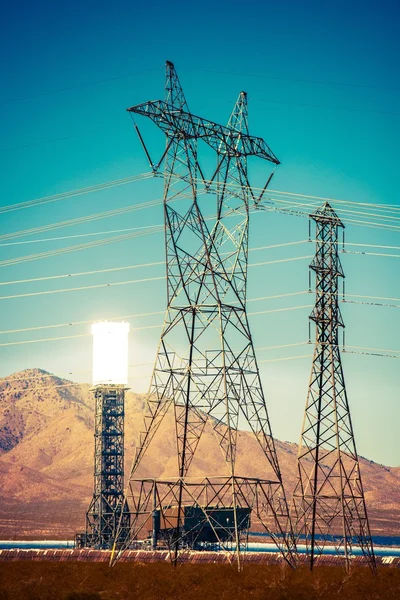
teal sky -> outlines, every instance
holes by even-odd
[[[225,123],[240,90],[248,91],[250,131],[265,138],[282,163],[273,180],[273,189],[362,202],[400,205],[397,197],[400,82],[398,68],[398,8],[396,2],[282,2],[278,5],[258,2],[155,2],[151,4],[90,2],[78,3],[74,0],[65,6],[47,2],[10,4],[3,15],[1,83],[2,133],[0,142],[2,206],[141,173],[149,170],[125,107],[163,96],[165,59],[175,62],[192,112]],[[163,311],[165,307],[164,281],[158,280],[136,284],[0,301],[0,331]],[[343,363],[359,453],[378,462],[400,466],[400,449],[397,439],[399,421],[399,360],[346,354]],[[91,363],[90,325],[2,334],[0,343],[76,335],[83,337],[0,347],[0,376],[33,366],[76,380],[89,382]],[[160,233],[107,246],[0,268],[0,282],[162,261],[164,257],[163,237]],[[162,181],[149,180],[34,208],[1,214],[0,235],[160,198],[162,194]],[[274,435],[282,440],[298,441],[312,359],[305,359],[260,363]],[[149,209],[14,240],[30,243],[2,247],[0,261],[107,237],[106,235],[33,243],[29,240],[85,234],[163,223],[161,205]],[[347,345],[399,350],[399,309],[350,304],[343,306]],[[400,298],[399,258],[347,254],[343,257],[347,294]],[[309,308],[250,316],[256,349],[307,341]],[[308,289],[308,260],[249,268],[249,298],[302,291]],[[252,215],[250,247],[304,240],[309,236],[307,219],[267,213]],[[0,296],[163,276],[165,267],[160,266],[50,281],[0,286]],[[130,364],[146,363],[154,360],[160,329],[134,330],[131,335]],[[399,233],[348,225],[345,232],[347,242],[399,246]],[[250,253],[250,263],[313,254],[312,243]],[[249,312],[312,304],[312,295],[249,304]],[[257,352],[259,360],[311,354],[311,346]],[[150,365],[130,369],[132,389],[145,392],[151,371]],[[148,123],[139,123],[151,147],[162,148],[162,139]],[[129,319],[133,328],[162,324],[161,314]],[[252,165],[255,179],[259,181],[263,164]]]

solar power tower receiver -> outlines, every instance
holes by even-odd
[[[165,235],[167,278],[167,309],[148,397],[148,410],[137,446],[126,494],[131,513],[130,537],[122,547],[135,546],[137,540],[146,540],[151,549],[168,548],[171,560],[175,565],[182,552],[189,549],[222,548],[236,558],[240,570],[249,529],[267,532],[290,564],[294,564],[293,543],[289,513],[246,311],[246,295],[249,219],[249,203],[261,201],[249,192],[247,162],[249,156],[260,157],[274,166],[280,163],[264,141],[249,134],[247,119],[247,95],[241,92],[226,127],[194,115],[190,112],[173,64],[167,61],[165,100],[151,101],[128,109],[129,113],[149,117],[166,135],[166,147],[157,164],[153,162],[136,124],[139,137],[155,174],[163,164]],[[176,433],[176,457],[173,463],[164,461],[162,454],[151,475],[146,465],[147,451],[157,435],[165,436],[162,421],[172,419]],[[212,149],[214,174],[206,181],[199,161],[199,141]],[[202,446],[202,434],[207,431],[212,436],[220,459],[217,468],[207,472],[209,461],[205,455],[210,449]],[[238,444],[247,442],[258,454],[254,466],[243,451],[238,461]],[[238,428],[247,428],[252,434],[242,435]],[[122,555],[122,551],[113,553],[112,563]]]
[[[339,332],[344,326],[339,305],[339,282],[345,278],[338,252],[338,233],[344,226],[330,205],[327,203],[310,216],[316,226],[316,253],[310,267],[315,276],[315,306],[309,318],[315,323],[316,335],[313,361],[298,456],[298,479],[293,498],[294,526],[296,536],[304,536],[311,570],[327,544],[335,547],[338,554],[342,555],[347,569],[350,568],[354,545],[359,546],[373,571],[376,567],[357,453],[342,367],[339,345]]]
[[[129,323],[100,322],[92,325],[93,341],[93,392],[95,403],[95,425],[94,438],[95,442],[94,463],[94,493],[86,515],[86,531],[84,536],[79,536],[79,545],[101,549],[111,549],[115,543],[117,527],[120,526],[119,543],[126,539],[129,529],[129,517],[128,504],[123,502],[124,492],[124,407],[127,378],[127,352]]]

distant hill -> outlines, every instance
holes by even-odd
[[[75,531],[83,528],[85,515],[93,490],[93,401],[88,384],[77,384],[57,377],[39,369],[32,369],[16,373],[0,380],[0,538],[4,539],[37,537],[71,539]],[[361,471],[374,535],[400,535],[400,467],[390,468],[361,458]],[[146,462],[141,469],[141,475],[161,476],[172,472],[175,464],[175,443],[173,414],[167,414],[146,455]],[[222,455],[210,425],[203,433],[191,470],[192,474],[221,474]],[[142,426],[145,403],[144,396],[128,392],[126,399],[125,443],[126,447],[126,473],[128,473],[138,433]],[[258,446],[250,433],[238,431],[237,470],[243,476],[250,473],[265,477],[265,464]],[[292,443],[276,441],[280,464],[289,500],[295,483],[297,445]]]

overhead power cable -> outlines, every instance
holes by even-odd
[[[49,238],[43,238],[31,240],[22,240],[11,242],[0,243],[0,247],[4,247],[20,245],[25,245],[35,243],[43,243],[63,241],[68,239],[72,239],[119,233],[124,233],[134,231],[144,231],[149,228],[149,234],[158,233],[162,230],[154,232],[152,231],[154,227],[164,228],[163,224],[155,225],[140,227],[119,229],[111,230],[110,229],[101,231],[70,235],[68,236],[57,236]],[[351,243],[346,240],[345,249],[340,249],[340,253],[355,254],[360,254],[369,255],[369,252],[347,250],[348,246],[359,247],[400,250],[400,246],[374,244],[358,243]],[[271,245],[249,248],[249,252],[282,247],[287,246],[315,242],[315,240],[307,239],[302,240]],[[375,255],[385,257],[386,256],[391,257],[396,255],[382,253]],[[374,252],[370,254],[375,256]],[[342,242],[338,245],[342,246]]]
[[[166,261],[156,261],[156,262],[133,265],[129,265],[117,267],[113,267],[106,269],[100,269],[81,272],[47,276],[0,282],[0,286],[37,282],[81,276],[85,276],[103,273],[107,273],[144,267],[148,267],[164,265]],[[307,243],[312,240],[299,240],[301,241],[290,242],[279,244],[249,248],[249,252],[271,249]],[[259,266],[269,264],[273,264],[277,262],[288,262],[296,260],[301,260],[311,258],[311,255],[300,257],[294,257],[286,259],[279,259],[275,261],[267,261],[249,264],[249,267],[254,266]],[[400,258],[400,254],[379,253],[359,252],[354,252],[345,250],[341,253],[350,254],[370,255],[382,257]],[[20,258],[21,262],[26,262],[29,260],[34,260],[37,255],[29,255]],[[382,246],[369,244],[368,246],[374,246],[380,248],[395,248],[400,250],[400,246]],[[134,231],[144,231],[147,229],[153,229],[152,225],[144,228],[135,228]],[[7,266],[9,262],[5,261],[5,265],[0,262],[0,266]],[[160,232],[163,225],[154,226],[155,227],[160,227]],[[69,251],[74,251],[72,246]],[[351,244],[361,246],[362,244]],[[116,241],[120,241],[119,237]]]
[[[342,253],[347,254],[359,255],[368,256],[387,257],[390,258],[400,258],[400,254],[380,253],[371,252],[355,251],[343,250]]]
[[[399,87],[391,87],[374,85],[359,83],[348,83],[336,81],[322,80],[317,80],[306,78],[294,78],[278,76],[262,73],[237,72],[229,71],[223,71],[211,69],[183,69],[183,72],[190,71],[215,74],[220,75],[231,75],[237,77],[245,77],[250,78],[283,81],[298,83],[307,83],[320,85],[337,86],[355,88],[372,89],[394,91],[398,91]]]
[[[105,230],[97,232],[91,232],[79,234],[70,235],[66,236],[56,236],[49,238],[45,238],[25,240],[21,240],[13,242],[0,243],[0,247],[5,247],[31,244],[40,243],[57,242],[72,239],[82,238],[93,237],[101,235],[108,235],[118,233],[123,233],[135,231],[143,231],[149,229],[149,233],[152,234],[153,232],[154,224],[149,226],[136,227],[110,230]]]
[[[152,178],[155,176],[162,176],[151,171],[136,175],[109,181],[57,194],[19,203],[8,205],[0,208],[0,213],[32,207],[38,205],[65,199],[75,196],[100,191],[103,189],[115,187],[132,183],[144,179]],[[268,188],[268,195],[278,195],[280,202],[293,202],[294,199],[304,199],[313,200],[318,203],[327,202],[348,205],[360,208],[362,207],[386,210],[392,211],[400,211],[400,205],[385,203],[371,203],[311,195],[301,193],[278,190]],[[225,185],[228,189],[251,189],[255,191],[263,191],[261,187],[240,185],[233,182],[226,182]],[[196,178],[195,181],[210,186],[213,182]],[[285,201],[282,197],[288,197]]]
[[[340,106],[326,105],[314,103],[299,102],[287,100],[279,100],[273,99],[269,97],[268,99],[252,98],[252,102],[270,103],[304,107],[315,108],[326,110],[336,110],[350,112],[380,114],[395,116],[400,115],[400,112],[392,111],[387,111],[345,106]]]
[[[106,269],[100,269],[80,272],[46,276],[42,277],[14,280],[0,282],[0,286],[34,282],[51,280],[82,276],[86,276],[96,274],[106,273],[145,267],[146,268],[154,266],[165,265],[165,261],[158,261],[156,262],[114,267]],[[249,252],[256,251],[279,248],[307,242],[307,240],[303,240],[301,241],[284,243],[258,247],[249,249]],[[295,257],[296,261],[297,257]]]
[[[92,275],[95,274],[107,273],[140,268],[148,268],[153,266],[164,265],[166,261],[158,261],[156,262],[146,263],[101,269],[79,272],[75,273],[55,275],[9,281],[4,282],[0,282],[0,286],[20,284],[23,283],[29,283],[38,282],[75,277]]]
[[[72,321],[68,323],[64,323],[38,326],[14,329],[4,330],[0,331],[0,335],[25,332],[30,331],[35,331],[44,329],[48,329],[65,327],[78,326],[91,324],[97,321],[93,319],[88,320],[80,321]],[[103,321],[123,321],[127,319],[137,318],[141,318],[149,316],[161,315],[165,314],[165,310],[161,311],[155,311],[143,313],[138,313],[116,317],[110,317],[100,320]]]
[[[56,341],[70,339],[87,337],[92,335],[89,333],[82,334],[78,334],[66,336],[61,336],[50,338],[46,338],[30,340],[25,340],[13,342],[0,343],[0,347],[8,346],[23,345],[35,343],[51,342]],[[162,326],[162,324],[158,324],[156,325],[151,325],[140,327],[135,327],[131,329],[135,331],[154,329],[160,329]]]
[[[296,83],[305,83],[315,85],[334,86],[352,88],[368,89],[394,91],[398,91],[399,87],[371,85],[366,83],[335,81],[293,77],[285,77],[273,75],[266,73],[256,73],[225,71],[210,69],[187,69],[183,68],[182,72],[205,73],[233,76],[242,78],[243,77],[254,79],[280,81]],[[65,87],[48,90],[44,90],[37,93],[28,95],[15,97],[1,100],[1,103],[7,104],[22,101],[30,100],[41,97],[63,93],[82,89],[129,78],[135,76],[157,71],[164,68],[164,64],[147,69],[139,71],[113,75],[106,78],[90,81],[78,84],[73,84]]]
[[[121,282],[111,282],[82,286],[58,289],[50,290],[45,290],[34,292],[30,292],[5,296],[0,296],[0,301],[5,300],[28,297],[57,294],[71,292],[120,286],[161,280],[165,280],[165,275],[161,276],[123,281]],[[312,258],[312,255],[296,257],[280,259],[269,261],[264,261],[248,265],[249,267],[256,267],[268,265],[285,263]],[[116,270],[122,270],[128,268],[136,268],[143,265],[137,265],[132,267],[124,267]],[[157,264],[164,264],[162,263],[150,263],[146,266],[151,266]],[[58,278],[60,276],[54,276],[54,278]],[[105,273],[107,270],[103,270]],[[23,280],[19,280],[20,283]]]
[[[65,327],[77,326],[94,323],[93,319],[89,320],[79,321],[72,321],[67,323],[63,323],[22,328],[5,330],[0,331],[0,335],[47,329]],[[138,313],[113,317],[102,318],[101,321],[121,321],[133,318],[141,318],[149,316],[160,315],[166,314],[164,309],[159,311],[155,311],[142,313]],[[279,299],[301,295],[310,293],[306,290],[305,290],[303,291],[266,296],[247,299],[247,302],[255,302]]]
[[[34,207],[37,206],[64,200],[81,195],[92,193],[115,187],[132,183],[154,177],[154,173],[150,171],[145,173],[105,182],[98,184],[64,192],[39,198],[0,207],[0,214]]]
[[[62,376],[49,373],[40,374],[32,376],[18,377],[11,378],[7,377],[0,378],[0,386],[3,381],[11,381],[12,383],[20,381],[34,381],[40,379],[64,379],[64,377],[74,375],[74,376],[92,372],[92,368],[83,370],[65,372]],[[351,351],[341,347],[342,352],[349,354],[368,355],[383,357],[388,358],[400,359],[400,350],[389,350],[355,346],[349,346],[346,348],[356,348],[362,351]],[[258,359],[257,363],[277,362],[282,361],[293,360],[312,357],[312,354],[284,357],[279,357],[268,359]],[[296,343],[273,346],[262,348],[255,348],[256,352],[267,350],[272,350],[305,345],[309,346],[314,344],[306,341]],[[128,365],[128,369],[147,367],[154,367],[154,361],[142,363],[136,363]],[[68,382],[67,384],[62,384],[51,386],[43,386],[43,389],[51,387],[61,387],[87,385],[91,384],[75,382],[77,383]],[[81,336],[69,336],[72,337],[82,337],[89,334],[84,334]],[[151,377],[147,374],[140,377]],[[372,352],[364,352],[369,350]],[[129,379],[133,378],[130,375]]]
[[[397,205],[389,203],[375,203],[363,202],[345,199],[339,199],[325,196],[323,197],[301,193],[279,190],[275,190],[269,189],[269,192],[285,196],[297,197],[299,198],[316,200],[318,204],[324,202],[345,204],[354,205],[359,207],[364,206],[368,208],[374,207],[375,208],[388,208],[391,210],[395,210],[400,211],[400,205]]]
[[[23,263],[61,255],[72,252],[76,252],[92,248],[98,247],[132,239],[138,237],[149,235],[149,234],[163,231],[163,225],[140,228],[131,233],[119,236],[112,237],[87,243],[70,246],[54,250],[37,253],[0,261],[0,267],[10,266]]]
[[[68,336],[62,336],[49,338],[45,338],[30,340],[24,340],[20,341],[12,342],[1,343],[0,346],[7,346],[25,344],[35,343],[42,342],[50,342],[59,340],[70,339],[78,337],[87,337],[91,335],[89,332],[84,334],[80,334]],[[307,306],[290,307],[286,308],[274,309],[264,311],[260,311],[249,313],[248,312],[248,316],[270,313],[278,312],[289,311],[306,308],[309,308],[313,305],[305,305]],[[159,323],[160,324],[140,327],[134,327],[134,330],[144,330],[149,329],[162,328],[163,324]],[[14,333],[17,331],[9,331]],[[114,319],[109,320],[116,320],[116,318],[112,318]],[[27,327],[26,330],[30,330]],[[122,318],[120,316],[119,320]],[[94,321],[90,321],[91,323]],[[82,322],[78,324],[82,324]]]
[[[260,363],[267,363],[284,361],[302,359],[306,358],[310,358],[314,355],[310,354],[305,354],[307,355],[301,355],[286,357],[284,357],[269,359],[258,360],[257,362]]]
[[[81,89],[101,84],[119,80],[160,70],[162,66],[158,66],[147,69],[123,74],[113,75],[109,77],[92,81],[85,81],[84,83],[74,84],[61,88],[43,91],[33,94],[0,100],[1,103],[10,103],[34,99],[40,97],[62,93],[73,90]]]
[[[161,204],[163,199],[133,205],[100,213],[96,213],[82,217],[66,221],[53,223],[45,226],[3,234],[0,239],[7,240],[56,229],[86,223],[90,221],[108,218],[126,213],[151,207]],[[112,243],[112,240],[116,242],[124,238],[113,237],[103,241],[93,242],[76,246],[72,246],[56,250],[52,250],[42,253],[20,257],[1,262],[0,266],[10,265],[51,256],[55,256],[67,252],[80,251],[90,247],[94,244]],[[392,231],[400,231],[400,226],[389,224],[381,224],[374,222],[350,219],[352,220],[341,219],[352,223],[368,227],[379,228]],[[132,232],[133,237],[157,233],[163,231],[163,224],[141,228],[133,228],[127,230]],[[253,206],[252,211],[260,209],[268,211],[274,211],[283,212],[279,209],[263,205],[257,208]],[[81,236],[89,235],[97,235],[97,233],[92,233],[88,234],[81,234]],[[215,215],[209,215],[208,220],[215,218]],[[60,239],[68,239],[68,236],[60,236]],[[309,216],[304,213],[299,216]],[[181,199],[178,195],[175,200]],[[136,234],[137,231],[143,231],[139,234]],[[54,241],[58,238],[54,240],[42,240],[45,241]],[[33,240],[34,243],[41,240]],[[281,209],[285,212],[288,209]],[[78,235],[70,237],[80,237]]]
[[[360,219],[355,219],[341,218],[341,221],[345,224],[368,228],[371,228],[391,232],[400,232],[400,226],[369,221],[364,221]],[[309,219],[309,211],[304,212],[290,208],[286,208],[273,206],[263,205],[261,204],[256,207],[249,209],[253,212],[259,210],[304,218]],[[315,205],[314,209],[318,208]]]
[[[47,329],[77,326],[93,323],[93,319],[89,320],[55,324],[5,330],[0,331],[0,335],[17,333]],[[310,308],[314,305],[299,305],[301,306],[277,308],[250,312],[249,311],[248,316],[252,316],[280,312],[284,312],[302,309]],[[147,316],[162,315],[166,311],[151,311],[153,312],[141,313],[137,313],[128,315],[124,315],[116,317],[109,317],[101,320],[109,321],[122,320],[134,318],[142,318]],[[296,292],[248,299],[248,302],[272,300],[273,299],[281,299],[287,297],[291,297],[310,293],[308,290]],[[54,339],[64,339],[63,337],[61,338],[50,338],[41,341],[51,341]],[[379,306],[391,307],[391,305],[376,304]],[[162,327],[162,324],[160,324],[153,327]],[[352,303],[349,301],[343,301],[341,302]],[[143,327],[141,329],[145,329],[148,327]],[[33,343],[38,340],[32,340]],[[400,308],[400,305],[395,307]]]
[[[159,198],[157,199],[137,204],[132,204],[124,207],[83,216],[63,221],[53,223],[46,225],[8,233],[0,235],[0,240],[14,239],[20,237],[24,237],[44,232],[67,227],[74,226],[94,221],[95,220],[106,219],[111,217],[123,215],[127,213],[154,207],[162,203],[163,199]]]
[[[82,291],[86,290],[120,286],[124,285],[141,283],[160,280],[165,280],[165,276],[160,276],[158,277],[152,277],[133,280],[124,281],[120,282],[106,283],[84,286],[75,287],[52,290],[45,290],[37,292],[34,292],[4,296],[0,297],[0,300],[14,299],[18,298],[38,296],[46,295],[57,294],[76,291]]]
[[[400,204],[388,203],[377,203],[335,198],[326,196],[319,196],[302,193],[273,189],[268,187],[266,191],[268,197],[273,197],[278,196],[278,201],[286,204],[294,202],[303,203],[302,205],[310,207],[317,206],[325,202],[332,204],[340,204],[357,209],[381,210],[385,212],[400,212]],[[230,190],[239,192],[243,189],[252,190],[259,193],[265,189],[262,187],[234,182],[225,182],[219,184],[219,190]],[[198,177],[193,180],[199,184],[203,184],[210,187],[216,184],[212,180],[204,179]]]

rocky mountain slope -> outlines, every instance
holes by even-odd
[[[38,369],[17,373],[0,380],[0,538],[4,539],[37,537],[71,539],[75,531],[83,528],[85,513],[93,490],[93,402],[88,385],[69,382]],[[374,533],[382,535],[400,534],[400,468],[389,468],[361,458],[361,471]],[[167,414],[148,451],[145,464],[141,468],[140,475],[165,476],[173,473],[176,461],[173,414]],[[211,427],[207,424],[191,468],[191,475],[221,474],[222,455]],[[239,430],[237,448],[237,472],[244,475],[250,474],[267,478],[263,456],[251,434]],[[138,434],[142,426],[145,403],[142,396],[128,392],[126,399],[125,445],[126,449],[126,472],[128,472]],[[282,473],[289,498],[295,482],[297,445],[276,441]]]

